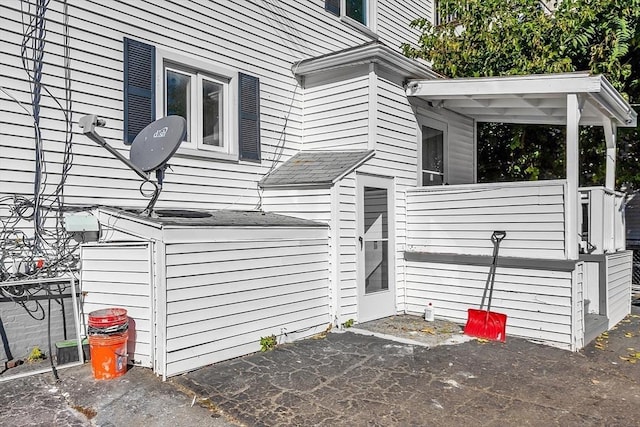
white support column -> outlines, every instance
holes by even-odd
[[[578,96],[575,94],[567,94],[567,112],[566,135],[566,169],[567,189],[566,212],[566,253],[568,259],[578,259],[580,216],[579,212],[580,202],[580,197],[578,192],[579,178],[579,124],[581,113],[578,101]]]
[[[616,144],[616,125],[607,117],[603,122],[606,145],[606,174],[605,187],[608,189],[615,190],[615,180],[616,158],[617,153]]]

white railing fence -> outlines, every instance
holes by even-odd
[[[625,194],[601,187],[584,187],[579,189],[581,195],[582,213],[582,239],[585,243],[585,251],[594,254],[611,253],[625,249],[624,199]]]

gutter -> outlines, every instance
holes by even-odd
[[[373,63],[392,69],[408,77],[414,78],[433,79],[441,79],[443,77],[421,62],[407,57],[385,45],[377,41],[374,41],[369,43],[313,58],[304,59],[293,64],[292,69],[295,76],[305,76],[341,68]]]
[[[624,100],[613,86],[604,76],[600,75],[599,77],[600,83],[600,91],[591,94],[593,98],[597,100],[598,104],[600,105],[619,122],[619,126],[624,127],[637,127],[637,114],[629,104]]]

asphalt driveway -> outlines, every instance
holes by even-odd
[[[426,325],[418,318],[400,317],[382,322],[384,331],[404,336],[401,342],[348,332],[328,334],[326,338],[278,346],[275,350],[219,363],[163,382],[148,369],[134,368],[121,377],[107,381],[93,381],[89,365],[59,370],[60,381],[55,381],[50,373],[0,382],[0,426],[155,426],[311,426],[453,426],[468,425],[491,426],[631,426],[640,424],[640,310],[634,306],[633,314],[580,353],[573,353],[510,337],[506,344],[473,340],[453,345],[442,345],[461,341],[458,332],[449,325],[438,322]],[[434,348],[408,343],[407,337],[413,338]]]
[[[329,334],[325,339],[304,341],[280,346],[271,352],[253,355],[210,366],[170,380],[209,399],[223,412],[250,426],[326,425],[371,426],[455,426],[466,425],[511,426],[533,425],[538,426],[630,426],[640,424],[640,360],[640,322],[639,309],[634,307],[633,313],[615,329],[577,354],[514,338],[502,343],[471,341],[460,344],[439,346],[431,349],[348,332]]]

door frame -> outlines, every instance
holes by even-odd
[[[394,178],[376,175],[356,174],[356,181],[356,262],[357,310],[359,322],[364,322],[397,314],[397,306],[396,297],[397,293],[396,276],[395,201],[395,183]],[[387,190],[387,210],[388,244],[387,248],[388,278],[388,289],[370,294],[365,294],[365,254],[364,247],[359,238],[364,236],[364,187],[382,188]],[[375,308],[368,308],[368,304],[374,304]]]

